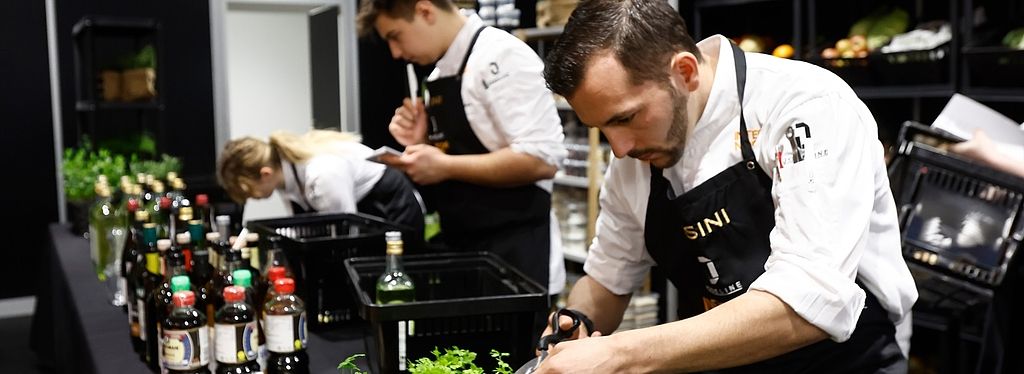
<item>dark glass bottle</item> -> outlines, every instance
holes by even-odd
[[[239,250],[233,250],[229,248],[226,252],[221,265],[213,280],[213,310],[219,310],[224,304],[223,293],[223,289],[228,286],[234,285],[233,272],[241,268],[241,254]]]
[[[208,367],[210,353],[209,342],[209,328],[206,324],[206,317],[204,313],[194,307],[195,301],[195,294],[188,290],[173,293],[173,309],[162,321],[162,334],[163,346],[161,351],[164,363],[167,367],[169,373],[210,374]],[[183,278],[187,283],[187,276]]]
[[[265,373],[270,374],[309,374],[309,359],[306,352],[307,342],[306,315],[303,301],[294,295],[295,283],[290,277],[276,280],[274,286],[277,295],[263,307],[266,313],[263,326],[267,337],[267,347],[270,353],[268,358]]]
[[[138,209],[138,203],[130,200],[126,206],[132,217],[132,223],[129,227],[128,233],[122,253],[121,266],[121,287],[126,298],[125,307],[128,318],[130,338],[134,352],[139,353],[144,349],[144,344],[140,337],[140,329],[138,317],[136,291],[137,287],[136,268],[144,266],[144,261],[140,261],[142,257],[139,250],[142,242],[142,226],[148,218],[148,212]]]
[[[211,305],[203,311],[207,314],[212,326],[212,316],[216,311],[212,309],[213,289],[212,279],[214,274],[214,269],[210,262],[209,249],[205,239],[206,235],[203,231],[202,224],[197,220],[191,220],[189,226],[189,230],[192,250],[190,278],[199,293],[197,303],[197,305]]]
[[[175,255],[168,256],[171,244],[169,239],[159,239],[156,246],[159,260],[161,277],[156,286],[149,290],[146,297],[145,315],[146,319],[145,324],[147,329],[146,334],[150,337],[156,337],[153,341],[147,342],[147,346],[150,368],[156,370],[160,370],[160,356],[162,349],[162,332],[161,322],[167,315],[171,307],[173,294],[170,287],[171,269],[179,264],[179,259]],[[149,260],[147,256],[147,269],[149,266]]]
[[[256,311],[246,300],[245,288],[238,286],[229,286],[224,289],[223,296],[226,304],[216,312],[215,347],[217,365],[216,374],[236,374],[261,372],[258,360],[258,339],[259,331],[257,326]]]
[[[210,232],[214,231],[213,224],[213,216],[212,207],[209,201],[208,195],[204,194],[198,194],[195,196],[195,200],[196,214],[198,215],[198,219],[202,222],[204,232]]]
[[[136,267],[135,295],[136,309],[138,316],[140,339],[143,343],[143,349],[139,353],[141,358],[150,368],[156,370],[159,366],[159,357],[156,353],[158,341],[155,324],[158,320],[152,317],[155,312],[150,309],[148,300],[159,288],[163,281],[163,277],[160,273],[161,261],[157,246],[156,224],[146,222],[143,226],[143,241],[142,250],[145,260],[145,266]]]

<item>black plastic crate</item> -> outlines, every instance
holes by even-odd
[[[369,360],[377,372],[390,373],[403,371],[406,362],[423,357],[433,358],[430,352],[436,348],[442,350],[455,346],[477,353],[477,363],[483,367],[495,367],[488,354],[492,348],[511,355],[504,360],[515,368],[534,357],[533,326],[535,316],[548,310],[548,299],[546,289],[496,256],[486,252],[464,252],[403,256],[404,270],[412,277],[416,287],[416,302],[383,305],[375,303],[375,284],[385,268],[385,257],[351,258],[344,263],[352,284],[359,286],[351,288],[360,305],[359,314],[371,324],[373,334]]]
[[[929,85],[950,83],[951,56],[950,44],[947,43],[932,49],[873,54],[869,55],[872,68],[880,77],[882,84],[891,85]]]
[[[246,225],[250,231],[259,233],[262,239],[274,234],[282,236],[281,243],[290,266],[295,274],[297,293],[306,304],[310,330],[320,331],[344,326],[361,321],[356,311],[357,303],[351,298],[349,279],[344,272],[344,261],[350,257],[383,255],[385,251],[385,232],[395,230],[402,231],[407,246],[417,242],[409,239],[414,231],[403,225],[388,222],[376,217],[362,214],[304,214],[286,218],[251,221]]]
[[[900,159],[894,170],[903,170],[895,174],[894,195],[900,214],[904,256],[909,261],[957,279],[975,284],[982,288],[992,289],[1000,285],[1024,235],[1024,221],[1021,216],[1024,206],[1024,180],[947,153],[924,143],[912,141],[901,146]]]
[[[866,58],[816,58],[811,60],[826,69],[832,72],[841,78],[850,86],[869,86],[878,85],[883,83],[879,76],[872,69],[872,64],[870,60]]]
[[[1003,47],[978,47],[965,49],[963,55],[965,59],[970,87],[1014,88],[1021,89],[1024,85],[1024,50],[1016,50]]]

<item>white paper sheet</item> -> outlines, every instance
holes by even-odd
[[[975,129],[982,129],[992,140],[1003,154],[1024,162],[1024,124],[1018,125],[1015,121],[996,111],[966,96],[959,94],[954,94],[933,123],[933,127],[946,131],[965,139],[972,139]]]

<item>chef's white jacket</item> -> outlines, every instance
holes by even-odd
[[[916,285],[903,258],[896,208],[891,192],[876,124],[869,110],[844,81],[828,71],[804,62],[781,59],[764,54],[746,53],[747,71],[743,108],[746,124],[758,164],[773,179],[771,195],[775,206],[775,228],[770,232],[771,253],[764,266],[765,272],[749,286],[778,296],[802,317],[829,334],[833,341],[844,342],[852,334],[865,302],[865,293],[854,281],[858,280],[877,297],[898,329],[897,337],[905,353],[909,346],[909,312],[917,297]],[[601,191],[596,235],[584,267],[586,273],[615,294],[627,294],[639,288],[653,260],[645,249],[644,229],[650,186],[649,164],[630,157],[612,161]],[[742,159],[739,143],[739,108],[733,55],[726,38],[716,35],[720,44],[717,67],[707,105],[686,142],[682,159],[663,173],[677,196],[694,188]],[[785,135],[792,126],[804,147],[804,160],[793,162],[793,147]]]
[[[463,74],[461,93],[468,121],[475,135],[488,150],[496,151],[507,147],[514,151],[534,156],[558,168],[567,154],[563,141],[564,135],[552,95],[545,83],[542,75],[544,64],[535,51],[509,33],[495,28],[486,28],[479,36],[472,50]],[[427,81],[457,75],[475,31],[485,25],[478,16],[472,15],[467,20],[444,55],[438,60]],[[556,294],[565,288],[565,273],[560,235],[556,217],[551,213],[551,237],[549,271],[549,294]],[[548,192],[552,191],[552,179],[536,181],[536,185]]]
[[[282,170],[286,184],[281,196],[286,200],[294,202],[306,210],[314,210],[321,213],[356,213],[358,201],[367,195],[381,178],[385,170],[385,165],[365,160],[372,154],[372,150],[361,143],[352,141],[334,143],[335,152],[318,154],[302,162],[292,163],[282,159]],[[293,173],[292,168],[296,171],[302,184],[301,188]],[[286,204],[288,209],[292,209],[291,204]]]

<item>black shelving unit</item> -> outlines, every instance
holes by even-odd
[[[712,34],[722,34],[728,37],[737,37],[749,33],[770,33],[776,44],[788,43],[794,47],[794,57],[803,56],[803,9],[801,0],[698,0],[694,2],[692,20],[685,20],[692,23],[691,27],[694,38],[698,41]],[[788,23],[784,18],[780,21],[779,17],[789,16]]]
[[[1001,102],[1024,102],[1024,50],[1015,50],[1002,46],[1000,42],[1002,37],[1013,28],[1024,27],[1024,1],[1008,1],[1002,2],[975,0],[962,0],[963,23],[960,31],[964,40],[962,52],[964,61],[961,67],[961,85],[965,94],[979,100]],[[981,16],[988,21],[980,26],[973,23],[977,16],[976,7],[983,3],[987,11]]]
[[[160,34],[161,25],[157,20],[148,18],[128,18],[104,16],[84,16],[72,27],[74,48],[75,116],[75,139],[68,144],[79,144],[86,134],[95,142],[120,138],[126,136],[148,134],[153,136],[159,153],[163,144],[163,99],[165,78],[162,73],[162,42]],[[98,77],[102,69],[118,65],[121,57],[136,53],[149,44],[155,49],[155,97],[144,101],[105,101],[101,96]]]

